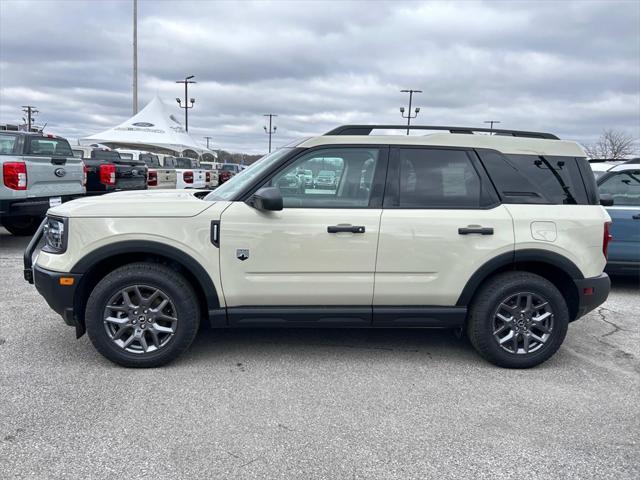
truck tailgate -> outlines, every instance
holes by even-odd
[[[176,171],[172,169],[157,169],[157,178],[158,188],[176,188]]]
[[[147,168],[144,163],[132,160],[132,161],[124,159],[114,162],[116,167],[116,189],[143,189],[147,187]]]
[[[24,156],[19,159],[25,162],[27,171],[27,197],[47,197],[80,194],[84,193],[83,181],[84,175],[83,164],[82,160],[74,157],[63,157],[37,156]]]

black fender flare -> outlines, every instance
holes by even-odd
[[[203,266],[191,256],[175,247],[158,242],[146,240],[131,240],[118,242],[104,246],[90,252],[76,263],[71,269],[71,273],[83,274],[87,272],[98,263],[111,257],[122,254],[155,254],[177,262],[190,272],[196,279],[204,295],[209,311],[221,308],[216,288],[210,276]]]
[[[501,254],[484,263],[481,267],[477,269],[467,282],[456,302],[456,306],[468,306],[473,296],[483,281],[495,272],[510,266],[515,268],[518,263],[529,262],[533,262],[545,264],[558,268],[575,280],[584,279],[584,276],[578,267],[568,258],[560,254],[548,250],[536,249],[523,249]]]

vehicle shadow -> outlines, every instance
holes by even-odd
[[[16,236],[12,235],[4,228],[0,227],[0,249],[5,252],[8,250],[17,251],[21,251],[25,249],[31,239],[31,236]]]
[[[425,361],[441,358],[456,358],[466,363],[478,362],[478,357],[465,336],[457,339],[453,330],[421,329],[365,329],[343,328],[255,328],[222,329],[202,328],[186,355],[190,360],[198,363],[211,361],[212,357],[234,357],[246,359],[249,354],[254,357],[265,357],[274,358],[286,356],[293,360],[307,361],[310,357],[339,357],[370,362],[388,361],[390,356]]]
[[[610,275],[611,280],[611,284],[612,290],[626,290],[631,291],[640,289],[640,273],[637,275]]]

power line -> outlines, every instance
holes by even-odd
[[[27,131],[31,131],[32,120],[33,116],[34,116],[39,113],[39,109],[38,111],[35,106],[27,105],[23,105],[22,107],[22,111],[27,114]]]

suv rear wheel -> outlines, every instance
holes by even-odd
[[[486,359],[496,365],[509,368],[529,368],[540,364],[548,359],[558,350],[564,339],[568,328],[569,316],[567,305],[562,295],[554,285],[543,277],[527,272],[508,272],[492,277],[478,293],[471,307],[467,328],[468,337],[476,350]]]
[[[96,286],[88,299],[85,318],[88,336],[97,350],[108,359],[118,364],[129,367],[156,367],[173,360],[189,347],[196,335],[199,324],[199,310],[197,298],[191,286],[183,276],[166,266],[152,263],[134,263],[118,268],[103,278]]]

